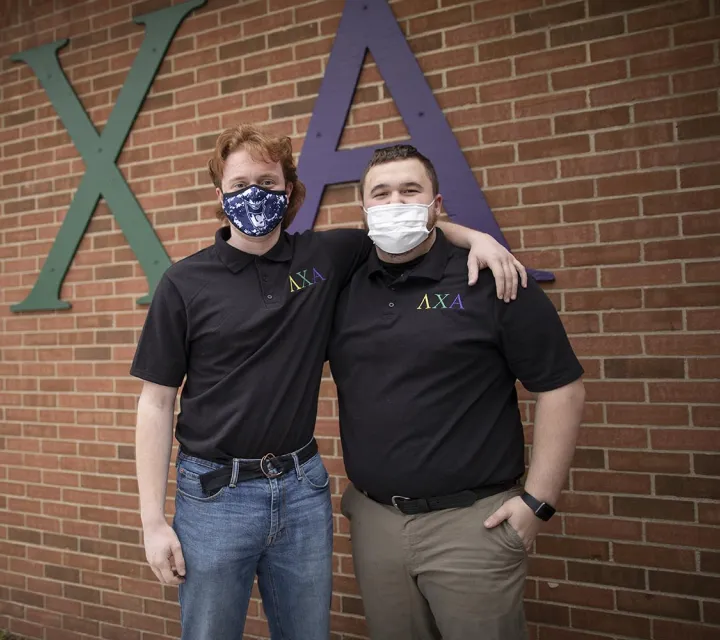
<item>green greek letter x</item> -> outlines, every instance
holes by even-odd
[[[60,65],[56,52],[68,43],[67,38],[14,54],[11,59],[27,63],[32,69],[48,96],[86,165],[86,170],[52,247],[31,292],[23,301],[11,307],[12,312],[63,309],[70,308],[70,303],[59,299],[61,286],[100,197],[105,199],[146,275],[149,293],[137,301],[142,304],[149,303],[159,280],[171,261],[138,202],[116,164],[117,159],[172,39],[182,21],[192,10],[205,4],[206,0],[188,0],[184,3],[134,18],[134,22],[146,25],[145,37],[102,133],[98,134]]]

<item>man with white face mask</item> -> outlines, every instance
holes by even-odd
[[[342,445],[350,485],[343,496],[342,511],[350,519],[354,562],[372,640],[458,640],[525,640],[527,636],[523,607],[526,558],[542,522],[552,517],[572,459],[584,400],[581,368],[553,305],[535,281],[519,291],[516,302],[506,306],[493,293],[492,278],[484,271],[474,287],[468,287],[464,275],[467,252],[450,245],[436,224],[443,203],[432,163],[410,145],[398,145],[376,151],[360,185],[368,229],[377,249],[352,277],[339,300],[328,353],[338,391]],[[524,437],[515,384],[517,380],[537,396],[532,463],[523,487],[519,482],[524,473]]]

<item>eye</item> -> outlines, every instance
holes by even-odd
[[[420,192],[416,189],[414,188],[410,188],[403,191],[406,193],[412,194],[414,193],[418,193]]]
[[[275,180],[271,179],[266,179],[262,181],[262,186],[271,186],[275,185]]]
[[[246,186],[247,185],[243,182],[238,182],[233,185],[233,190],[240,190],[245,188]]]

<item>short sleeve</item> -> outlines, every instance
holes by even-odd
[[[337,229],[318,232],[318,235],[330,254],[335,268],[340,275],[340,282],[345,285],[360,266],[364,263],[373,247],[373,244],[366,232],[358,229]]]
[[[554,390],[575,381],[583,375],[583,369],[573,350],[558,314],[551,301],[542,289],[532,278],[528,278],[528,289],[519,288],[517,299],[509,304],[495,298],[497,323],[501,348],[512,372],[528,391],[537,393]]]
[[[187,346],[186,342],[187,326],[186,308],[180,293],[166,272],[162,278],[156,289],[139,341],[130,371],[131,375],[150,382],[170,387],[178,387],[182,384],[187,368]]]

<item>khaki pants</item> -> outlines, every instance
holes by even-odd
[[[515,489],[480,500],[469,508],[451,509],[407,517],[392,506],[380,505],[349,485],[342,499],[342,512],[350,520],[354,565],[360,588],[371,638],[377,640],[527,640],[523,601],[526,572],[526,553],[520,538],[506,521],[490,531],[484,527],[483,521],[508,499],[521,493],[521,489]]]

